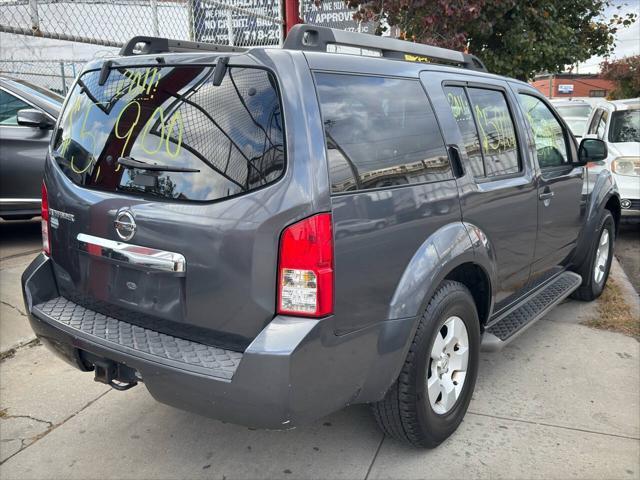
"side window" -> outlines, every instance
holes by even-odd
[[[486,176],[491,177],[517,173],[521,170],[520,165],[514,124],[510,114],[507,102],[503,93],[499,91],[476,88],[468,88],[468,93],[477,125],[484,158]]]
[[[569,163],[569,158],[567,150],[566,134],[562,126],[553,113],[541,100],[531,95],[523,94],[519,94],[520,102],[526,118],[533,133],[537,154],[538,162],[541,168],[545,168],[562,166]]]
[[[600,139],[604,139],[605,135],[607,121],[609,115],[607,111],[603,111],[603,113],[598,122],[596,132],[598,138]]]
[[[333,193],[445,180],[453,178],[444,142],[426,94],[417,80],[321,73],[315,75],[327,143],[330,174]]]
[[[599,120],[603,112],[601,109],[597,109],[594,114],[590,123],[589,126],[587,134],[594,134],[596,133]]]
[[[474,177],[485,177],[485,171],[479,137],[469,101],[463,87],[446,86],[444,90],[456,121],[460,130],[469,161],[469,167]]]
[[[32,107],[26,103],[3,90],[0,89],[0,125],[10,125],[14,126],[18,125],[17,120],[17,112],[23,109]]]

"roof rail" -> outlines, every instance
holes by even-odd
[[[142,36],[137,36],[132,38],[124,45],[120,51],[120,56],[130,56],[138,54],[151,54],[189,52],[203,51],[226,52],[246,52],[247,48],[229,46],[225,45],[218,45],[207,43],[190,41],[176,40],[158,37]]]
[[[304,24],[298,24],[291,28],[285,40],[283,49],[356,54],[366,56],[373,56],[397,59],[416,62],[437,63],[442,63],[473,70],[488,71],[480,59],[473,55],[433,46],[390,38]]]

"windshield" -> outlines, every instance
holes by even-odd
[[[265,69],[229,67],[220,87],[212,83],[214,65],[163,66],[124,67],[112,69],[104,84],[100,86],[100,71],[88,71],[81,76],[69,98],[53,141],[53,153],[62,171],[77,184],[101,190],[180,200],[210,201],[240,194],[265,185],[279,178],[284,170],[284,132],[279,95],[273,78]],[[156,169],[144,169],[145,164],[154,164]]]
[[[612,113],[609,134],[609,141],[613,143],[636,142],[640,142],[640,109],[634,110],[616,111]]]
[[[592,109],[590,105],[565,105],[561,106],[555,106],[556,110],[563,118],[570,117],[583,117],[586,119],[589,115]]]

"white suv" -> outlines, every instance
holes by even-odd
[[[626,100],[610,101],[599,103],[591,114],[587,123],[588,127],[586,138],[598,138],[606,142],[608,147],[608,158],[601,164],[612,171],[618,187],[621,199],[622,214],[640,216],[640,98]]]

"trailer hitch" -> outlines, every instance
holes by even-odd
[[[119,391],[124,391],[136,386],[138,382],[135,370],[125,365],[108,360],[101,359],[92,361],[94,368],[94,381],[106,384]]]

